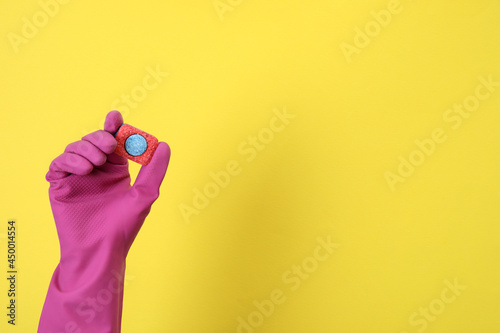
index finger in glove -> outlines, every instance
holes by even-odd
[[[112,134],[115,134],[123,123],[123,118],[120,112],[116,110],[113,110],[108,113],[106,117],[104,126],[104,130]]]
[[[104,130],[108,132],[113,135],[115,134],[123,123],[123,118],[120,112],[116,110],[113,110],[108,113],[105,120],[104,126]],[[123,165],[128,164],[128,159],[115,153],[108,154],[108,162],[115,164],[121,164]]]

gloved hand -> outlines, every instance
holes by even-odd
[[[159,189],[165,175],[170,160],[170,148],[166,143],[160,142],[150,163],[141,167],[135,183],[131,187],[127,159],[113,153],[117,143],[113,135],[124,121],[119,111],[111,111],[106,118],[104,129],[85,135],[82,140],[70,144],[66,147],[65,152],[53,160],[45,179],[50,182],[49,197],[60,243],[60,261],[52,277],[39,323],[38,333],[120,333],[123,296],[123,281],[127,254],[153,203],[159,197]]]

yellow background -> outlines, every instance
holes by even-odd
[[[500,189],[500,86],[455,130],[442,118],[446,110],[474,93],[480,76],[500,81],[500,2],[495,0],[423,1],[400,0],[400,11],[348,62],[341,49],[342,42],[353,44],[356,32],[374,19],[370,12],[387,8],[389,1],[288,1],[222,0],[232,8],[219,17],[212,1],[73,1],[59,5],[59,12],[16,49],[8,38],[14,33],[22,37],[23,17],[31,21],[42,8],[36,0],[2,2],[0,13],[0,133],[2,167],[0,172],[1,270],[6,272],[6,220],[16,218],[19,231],[18,326],[11,328],[2,309],[1,332],[35,332],[51,275],[59,259],[59,247],[48,199],[48,183],[43,179],[50,163],[68,144],[101,127],[106,112],[116,108],[124,113],[125,121],[171,144],[172,160],[159,197],[128,256],[122,332],[236,333],[239,316],[246,318],[256,309],[252,301],[268,299],[273,289],[281,289],[287,298],[255,332],[362,333],[419,332],[408,318],[440,296],[446,281],[457,280],[468,288],[426,327],[425,332],[496,333],[500,328]],[[179,210],[181,204],[191,205],[195,188],[201,189],[212,180],[208,173],[222,170],[231,159],[239,162],[242,170],[188,225]],[[434,128],[442,128],[448,136],[413,174],[391,191],[384,174],[397,171],[400,155],[406,158],[417,148],[415,141],[429,138]],[[329,237],[341,246],[293,292],[281,275],[313,254],[317,237]],[[269,125],[276,108],[297,116],[249,163],[237,146]],[[142,84],[149,66],[170,74],[135,107],[128,110],[113,102]],[[5,309],[7,284],[4,278],[0,284],[1,308]],[[135,176],[139,165],[130,165]]]

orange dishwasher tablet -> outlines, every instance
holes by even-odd
[[[147,165],[150,161],[159,143],[156,137],[130,125],[123,123],[115,134],[116,139],[118,143],[114,153],[127,158],[142,165]]]

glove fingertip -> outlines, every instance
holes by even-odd
[[[104,130],[112,134],[115,134],[119,128],[123,123],[123,118],[120,112],[116,110],[112,110],[114,111],[111,111],[107,114],[104,126]]]

